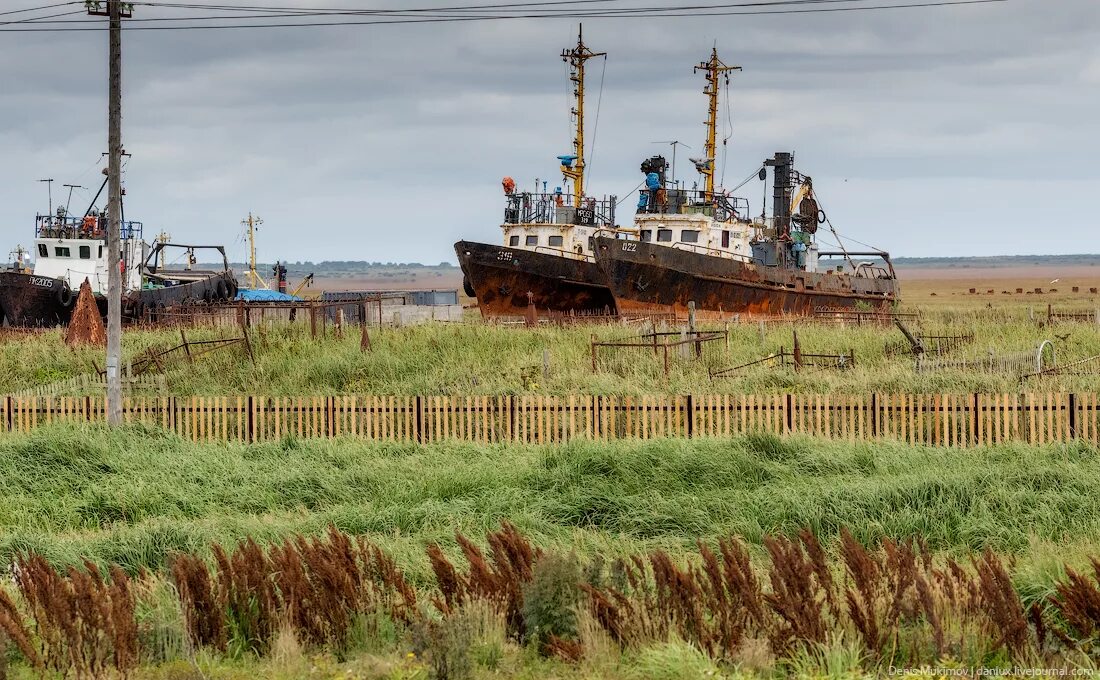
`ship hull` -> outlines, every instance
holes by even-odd
[[[597,264],[593,261],[515,248],[464,241],[455,243],[455,250],[464,275],[468,295],[472,292],[484,317],[526,315],[529,304],[534,305],[538,314],[617,314],[614,299]]]
[[[194,304],[222,303],[233,299],[237,292],[237,283],[231,272],[222,272],[197,281],[159,288],[143,289],[129,293],[123,303],[126,316],[133,319],[156,319],[172,308]]]
[[[881,312],[889,312],[897,298],[897,280],[891,278],[879,279],[779,269],[652,243],[616,240],[598,237],[596,241],[596,259],[613,294],[618,308],[622,314],[687,313],[689,302],[694,301],[696,309],[724,315],[772,316],[779,315],[811,315],[818,309],[856,309]]]
[[[17,272],[0,272],[0,311],[4,325],[23,327],[49,327],[68,324],[73,311],[77,292],[70,289],[65,281]],[[123,300],[123,317],[129,320],[157,319],[173,308],[191,304],[224,302],[232,299],[238,289],[232,273],[225,272],[197,281],[162,288],[144,289],[127,293]],[[107,297],[97,293],[95,300],[98,311],[105,317],[107,313]]]
[[[3,325],[25,327],[51,327],[68,323],[72,313],[75,301],[75,294],[63,280],[12,271],[0,272],[0,310]]]

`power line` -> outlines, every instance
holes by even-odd
[[[0,16],[50,9],[69,5],[82,4],[77,0],[70,0],[67,2],[63,2],[40,6],[15,10],[0,12]]]
[[[74,10],[72,11],[64,12],[47,15],[0,22],[0,26],[42,23],[46,24],[59,23],[70,23],[68,22],[43,21],[52,18],[76,15],[86,15],[85,10]]]
[[[630,13],[626,10],[600,10],[589,12],[574,12],[469,16],[424,16],[362,21],[329,21],[204,25],[127,25],[124,30],[212,30],[235,29],[291,28],[441,23],[451,23],[513,19],[658,18],[739,16],[824,13],[924,8],[1001,3],[1010,0],[940,0],[886,5],[865,5],[850,7],[816,7],[812,8],[703,12],[674,7],[655,9],[648,9],[644,12]],[[67,27],[0,28],[0,32],[74,32],[107,30],[99,26],[88,25]],[[237,19],[242,17],[191,17],[192,20]],[[854,2],[860,0],[815,0],[819,2]],[[71,23],[86,24],[91,22],[78,21]],[[32,20],[18,23],[38,23]],[[731,5],[745,7],[750,4]],[[327,16],[323,13],[315,16]],[[294,17],[309,15],[299,14]]]
[[[271,19],[280,18],[306,18],[332,16],[418,16],[438,18],[452,17],[451,12],[489,9],[504,11],[538,12],[538,16],[556,17],[561,16],[624,16],[634,14],[657,16],[670,12],[682,13],[735,8],[754,8],[799,5],[834,4],[840,3],[852,5],[873,0],[762,0],[717,4],[654,6],[617,8],[604,8],[596,10],[580,10],[540,9],[545,6],[552,6],[617,2],[622,0],[544,0],[539,2],[433,7],[359,10],[346,8],[334,9],[276,8],[272,7],[159,3],[137,3],[153,7],[168,7],[178,9],[200,9],[225,12],[236,10],[265,12],[264,14],[215,16],[135,17],[128,20],[128,24],[139,22],[200,21],[255,18]],[[507,18],[502,16],[459,14],[456,18],[482,18],[486,19]],[[84,22],[47,22],[41,23],[88,23]]]

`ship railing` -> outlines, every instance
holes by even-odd
[[[885,267],[874,265],[871,263],[865,263],[863,267],[856,267],[858,276],[858,270],[870,267],[875,275],[866,278],[872,278],[895,279],[897,278],[892,261],[888,252],[879,250],[863,251],[855,251],[842,250],[838,251],[820,251],[817,256],[830,258],[835,257],[842,257],[851,262],[853,257],[871,257],[876,258],[882,261]]]
[[[710,194],[702,190],[677,189],[668,189],[662,194],[643,189],[640,198],[645,198],[639,203],[638,214],[686,214],[697,213],[707,215],[720,222],[745,221],[749,213],[749,204],[747,199],[718,193]]]
[[[700,254],[721,257],[727,259],[752,263],[754,258],[742,254],[694,243],[677,242],[670,245],[675,249],[691,251]]]
[[[508,224],[565,224],[587,226],[611,226],[615,224],[616,196],[611,196],[598,199],[591,197],[582,197],[578,207],[572,194],[520,192],[507,195],[504,222]]]
[[[536,246],[532,252],[541,253],[564,257],[570,259],[592,263],[595,263],[595,258],[588,254],[546,246]]]
[[[106,238],[108,224],[102,215],[96,216],[75,216],[37,215],[36,220],[36,238],[43,239],[55,238],[64,239],[95,239]],[[143,239],[143,223],[135,221],[124,221],[121,225],[120,236],[122,240]]]

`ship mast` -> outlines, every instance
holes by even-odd
[[[258,273],[256,267],[256,255],[254,235],[256,229],[264,222],[258,216],[254,217],[250,211],[247,220],[242,220],[242,224],[247,226],[250,253],[249,258],[249,267],[246,273],[249,281],[249,288],[254,289],[258,289],[261,285],[265,290],[269,287]]]
[[[575,161],[571,163],[562,157],[562,172],[567,180],[572,180],[575,206],[580,207],[583,194],[585,161],[584,156],[584,109],[585,87],[585,61],[598,56],[607,56],[602,52],[594,52],[584,45],[581,25],[578,29],[578,39],[576,47],[562,52],[562,59],[571,66],[571,80],[574,84],[574,95],[576,103],[572,113],[576,123],[574,143]]]
[[[705,198],[709,201],[714,201],[714,179],[716,152],[716,142],[717,120],[720,86],[720,79],[724,76],[727,86],[729,77],[725,74],[730,71],[741,70],[741,66],[727,66],[718,58],[717,51],[715,47],[709,60],[701,63],[693,69],[693,72],[704,71],[707,83],[702,92],[708,96],[708,118],[706,122],[707,136],[705,147],[705,160],[698,168],[705,178]]]

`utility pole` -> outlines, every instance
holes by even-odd
[[[102,9],[102,2],[94,0],[87,3],[88,13],[94,16],[107,16],[109,20],[109,51],[108,192],[108,310],[106,372],[107,384],[106,406],[109,426],[122,425],[121,354],[121,334],[122,274],[120,266],[121,256],[121,171],[122,153],[121,130],[122,107],[121,96],[122,44],[121,37],[123,16],[131,16],[133,4],[114,0],[105,0],[106,12]]]

